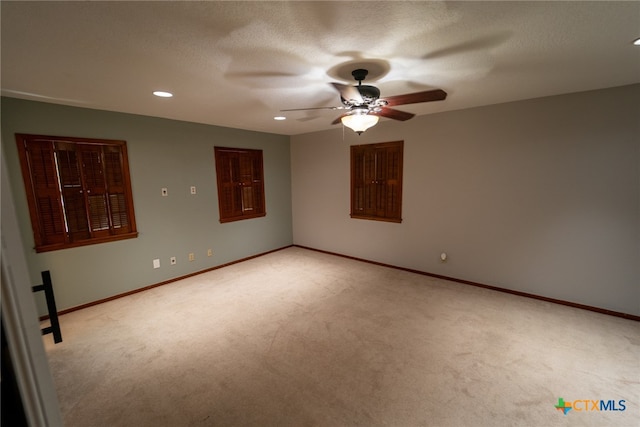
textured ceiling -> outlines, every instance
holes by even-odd
[[[445,101],[396,107],[417,115],[640,82],[640,47],[631,44],[640,34],[640,2],[394,2],[21,2],[1,1],[1,81],[2,95],[68,105],[139,114],[289,135],[333,128],[331,123],[339,114],[333,110],[288,111],[285,122],[272,120],[281,109],[339,106],[339,96],[329,82],[349,82],[350,70],[364,66],[370,69],[373,79],[365,82],[379,87],[384,97],[441,87],[450,95]],[[165,100],[151,95],[154,90],[172,91],[175,97]]]

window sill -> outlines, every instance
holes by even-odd
[[[111,242],[134,238],[137,238],[139,232],[131,232],[133,233],[120,234],[101,238],[97,238],[91,239],[68,243],[48,245],[39,246],[35,247],[36,253],[48,252],[58,250],[98,244]]]
[[[262,214],[245,215],[233,217],[226,218],[222,218],[220,219],[220,223],[225,223],[243,220],[257,218],[266,216],[266,213],[260,213]]]
[[[350,215],[352,219],[359,219],[370,220],[388,222],[400,223],[402,222],[402,218],[389,218],[374,216],[352,214]]]

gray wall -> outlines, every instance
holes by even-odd
[[[140,116],[76,108],[6,98],[2,98],[2,139],[31,278],[37,284],[40,270],[52,270],[60,310],[160,282],[293,243],[372,260],[622,312],[640,316],[640,85],[622,87],[429,115],[401,123],[385,121],[360,136],[340,129],[291,137],[281,136]],[[122,139],[128,143],[135,208],[140,236],[136,239],[38,254],[32,250],[33,240],[13,135],[17,132]],[[403,223],[399,224],[349,219],[349,145],[388,141],[405,140]],[[213,145],[264,149],[267,217],[227,224],[219,224],[213,155]],[[161,269],[152,269],[153,258],[161,259]],[[442,251],[450,254],[446,264],[438,259]],[[160,197],[160,188],[169,188],[169,198]],[[196,185],[199,194],[189,196],[189,186]],[[186,261],[189,251],[197,254],[194,262]],[[176,266],[168,265],[171,255],[179,258]],[[214,257],[206,258],[206,249],[213,248]]]
[[[40,270],[51,270],[59,310],[91,302],[292,244],[292,222],[289,137],[134,115],[78,108],[7,98],[2,98],[2,141],[28,266],[33,284],[40,283]],[[127,140],[134,202],[139,238],[36,254],[16,148],[14,133],[23,133]],[[264,158],[266,206],[267,217],[223,224],[219,222],[213,145],[262,149]],[[151,261],[156,258],[160,259],[161,267],[155,270]],[[169,197],[161,197],[161,187],[168,187]],[[177,256],[177,265],[171,266],[169,262],[171,256]],[[197,195],[190,195],[190,186],[197,186]],[[188,262],[189,252],[195,253],[196,261]],[[206,257],[209,248],[214,251],[213,257]],[[39,301],[40,312],[44,312],[44,305]]]
[[[352,131],[339,129],[291,137],[294,243],[366,259],[636,315],[640,313],[640,85],[635,85],[422,116],[403,123],[385,121],[358,137]],[[401,224],[349,219],[349,145],[378,142],[404,140],[403,220]],[[440,262],[441,251],[449,254],[448,262]]]

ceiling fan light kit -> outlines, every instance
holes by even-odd
[[[281,110],[286,111],[314,110],[319,109],[343,109],[348,111],[333,121],[332,124],[341,123],[355,132],[359,135],[379,122],[379,116],[401,121],[405,121],[412,118],[415,114],[390,108],[392,106],[443,100],[447,97],[447,93],[440,89],[426,91],[380,98],[380,91],[377,87],[369,85],[363,85],[362,82],[368,74],[368,70],[360,68],[351,72],[358,84],[353,86],[340,83],[330,83],[340,94],[340,99],[343,106],[337,107],[321,107]]]
[[[374,126],[378,123],[379,117],[375,115],[371,115],[367,113],[367,110],[356,110],[356,112],[341,117],[341,121],[343,125],[351,129],[359,135],[368,129]]]

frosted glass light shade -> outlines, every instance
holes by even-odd
[[[342,123],[347,127],[359,134],[376,125],[379,119],[379,117],[375,115],[371,115],[364,113],[366,114],[355,114],[347,115],[341,118]]]

